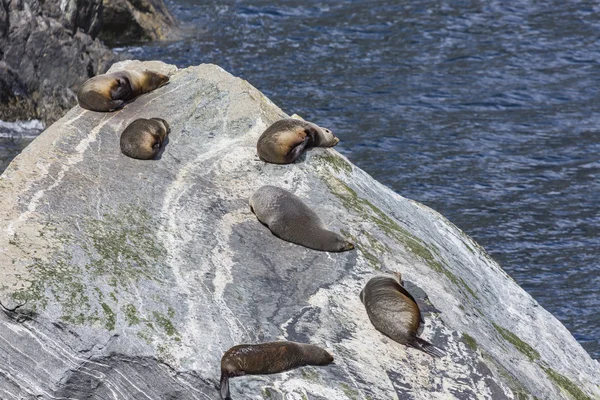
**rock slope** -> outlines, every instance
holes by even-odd
[[[100,399],[218,399],[219,358],[231,345],[284,339],[319,344],[334,353],[336,363],[326,367],[308,367],[276,375],[235,378],[230,382],[234,399],[532,399],[600,399],[600,365],[587,354],[564,327],[525,292],[478,245],[436,211],[393,193],[332,149],[311,149],[293,165],[273,165],[259,162],[254,144],[266,126],[286,115],[255,88],[212,64],[182,69],[156,62],[124,62],[111,68],[150,69],[172,74],[170,83],[111,114],[100,114],[75,107],[24,150],[0,177],[0,266],[0,399],[61,398]],[[370,277],[387,271],[401,271],[411,293],[439,310],[426,315],[422,337],[447,351],[447,356],[438,359],[388,340],[373,328],[359,299],[359,291]],[[342,253],[317,252],[277,239],[249,211],[248,198],[262,184],[276,184],[297,194],[316,209],[327,226],[354,239],[358,250]],[[119,133],[137,117],[167,118],[173,131],[159,161],[140,161],[124,157],[119,150]]]

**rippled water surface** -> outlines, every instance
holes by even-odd
[[[186,40],[129,47],[118,51],[137,59],[159,59],[183,67],[210,61],[249,81],[290,114],[294,112],[331,129],[343,140],[336,148],[383,183],[402,195],[422,202],[441,212],[485,247],[514,279],[569,328],[580,343],[596,358],[600,358],[600,138],[599,130],[600,38],[600,5],[591,2],[537,1],[496,2],[490,1],[425,1],[400,4],[396,1],[338,1],[335,5],[312,0],[288,1],[276,7],[265,1],[246,3],[179,0],[168,2],[175,15],[186,27]]]

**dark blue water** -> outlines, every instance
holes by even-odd
[[[467,1],[428,1],[414,2],[341,0],[334,5],[312,0],[289,0],[277,6],[265,1],[246,3],[179,0],[169,2],[172,12],[184,24],[186,36],[182,41],[128,47],[117,51],[137,59],[159,59],[182,67],[211,62],[249,81],[289,113],[295,113],[332,129],[343,140],[336,148],[367,172],[402,195],[424,203],[441,212],[480,243],[537,300],[563,322],[594,358],[600,358],[600,100],[600,6],[592,2],[536,1],[495,2]]]

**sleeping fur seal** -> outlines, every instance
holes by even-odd
[[[439,348],[417,336],[422,319],[420,310],[414,298],[402,285],[401,275],[397,273],[397,279],[387,276],[378,276],[370,279],[361,292],[360,297],[365,307],[370,320],[375,328],[396,342],[421,350],[435,357],[442,357],[445,353]]]
[[[120,142],[120,146],[122,153],[132,158],[145,160],[155,158],[159,151],[166,137],[170,131],[170,127],[165,120],[158,118],[152,118],[148,119],[136,119],[126,127],[121,135]]]
[[[315,212],[311,209],[298,197],[288,191],[278,187],[268,185],[260,188],[251,196],[249,203],[252,211],[261,223],[267,226],[275,236],[287,241],[317,250],[333,252],[340,252],[354,249],[354,245],[340,235],[327,229],[327,228]]]
[[[165,84],[169,81],[169,77],[159,73],[151,71],[145,71],[141,72],[132,70],[128,71],[124,70],[96,76],[86,81],[78,90],[77,97],[80,107],[93,111],[106,112],[114,111],[123,107],[125,103],[143,94],[151,91]]]
[[[238,345],[231,348],[223,355],[221,362],[221,368],[220,391],[221,399],[230,400],[229,378],[246,375],[275,374],[307,365],[322,366],[327,365],[333,362],[333,356],[323,349],[315,345],[284,341],[252,345],[248,344]]]
[[[340,141],[329,129],[323,128],[311,122],[295,119],[283,119],[274,123],[266,129],[260,137],[257,143],[257,151],[260,159],[266,162],[278,164],[286,164],[294,162],[300,155],[306,147],[333,147]]]

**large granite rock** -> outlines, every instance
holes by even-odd
[[[219,358],[231,345],[285,339],[317,344],[328,348],[336,358],[334,366],[308,367],[277,375],[236,378],[231,381],[234,399],[307,399],[585,399],[600,398],[600,365],[591,359],[569,332],[511,279],[479,246],[441,215],[384,187],[333,149],[312,149],[291,166],[269,165],[258,160],[254,144],[264,128],[286,115],[250,84],[211,64],[179,70],[163,63],[124,62],[112,68],[151,69],[172,74],[170,84],[140,98],[116,113],[104,114],[74,108],[42,134],[13,161],[0,180],[0,300],[0,398],[17,399],[59,398],[96,399],[218,399]],[[358,295],[368,278],[386,271],[401,271],[413,295],[440,310],[426,315],[423,337],[446,350],[448,356],[438,359],[385,338],[371,326]],[[355,239],[357,251],[336,254],[315,251],[278,240],[249,212],[248,197],[263,184],[275,184],[293,191],[316,209],[327,225]],[[119,150],[119,135],[129,122],[138,117],[167,118],[173,130],[160,160],[140,161],[124,157]]]
[[[159,40],[172,39],[177,37],[177,32],[175,20],[162,0],[103,0],[104,12],[103,11],[104,21],[100,34],[100,38],[110,45],[123,44],[153,40]]]

